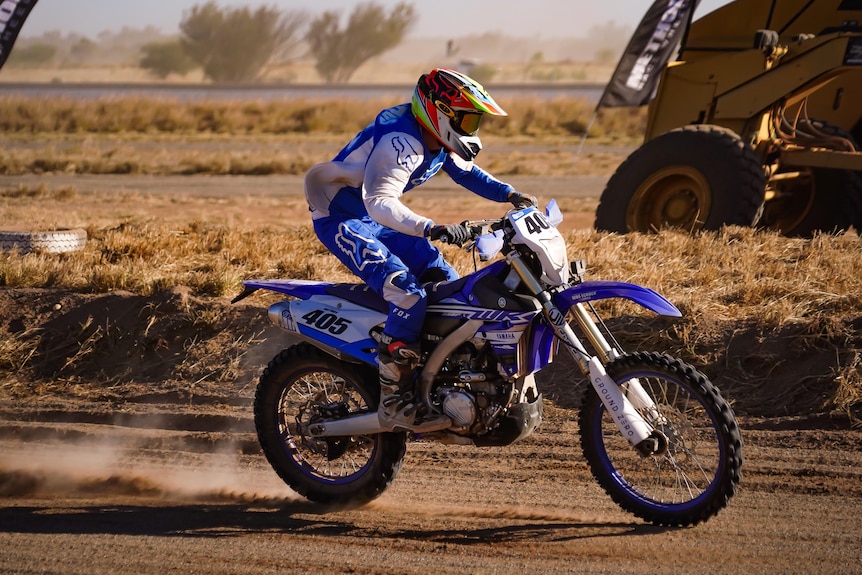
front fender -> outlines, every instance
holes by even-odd
[[[652,289],[629,283],[609,281],[585,281],[557,293],[554,298],[555,305],[561,310],[567,310],[575,304],[590,301],[614,298],[621,298],[630,300],[658,314],[673,317],[682,317],[681,312],[672,303]]]

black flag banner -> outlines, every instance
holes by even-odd
[[[629,42],[597,106],[597,110],[602,107],[633,107],[645,105],[652,99],[659,77],[685,32],[699,0],[656,0],[642,19]]]
[[[0,0],[0,68],[4,65],[25,20],[36,3],[37,0]]]

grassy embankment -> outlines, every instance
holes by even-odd
[[[853,235],[796,240],[745,228],[712,233],[617,236],[582,230],[567,234],[571,255],[588,260],[590,277],[628,281],[656,288],[683,309],[685,319],[675,322],[649,318],[631,305],[615,302],[602,306],[605,313],[624,317],[614,324],[630,347],[667,349],[699,365],[742,398],[744,390],[790,413],[825,409],[857,414],[862,403],[862,264],[859,257],[859,238]],[[0,158],[1,173],[36,173],[55,170],[77,173],[300,173],[318,158],[311,156],[287,166],[262,153],[241,170],[231,171],[230,151],[208,149],[197,165],[182,157],[163,158],[157,150],[124,158],[123,143],[175,138],[190,142],[188,154],[195,157],[197,144],[214,140],[226,144],[233,138],[328,138],[356,132],[381,102],[245,104],[215,103],[185,104],[139,100],[89,102],[0,100],[0,126],[7,139],[21,143],[20,149],[7,149]],[[123,289],[146,297],[177,285],[189,286],[196,296],[208,298],[235,294],[242,279],[250,277],[281,277],[351,280],[319,244],[306,222],[263,228],[250,221],[209,223],[206,210],[216,216],[218,205],[196,207],[197,216],[181,224],[139,217],[91,227],[88,247],[74,255],[0,254],[0,286],[8,288],[48,288],[98,294]],[[561,101],[539,106],[529,101],[510,106],[511,119],[487,124],[487,137],[532,142],[544,137],[577,138],[592,111],[581,103]],[[43,187],[0,190],[0,226],[40,210],[73,209],[79,194],[74,188],[50,189]],[[39,333],[8,334],[0,345],[0,365],[4,371],[26,368],[27,358],[39,358]],[[608,121],[621,123],[613,130],[604,122],[602,130],[635,139],[643,117],[620,114]],[[813,357],[831,359],[816,372],[802,373],[793,361]],[[461,272],[473,268],[470,255],[447,247],[447,253]],[[95,142],[117,142],[114,152],[91,146]],[[70,139],[80,143],[81,150],[56,144]],[[528,173],[533,158],[522,159],[520,173]],[[212,166],[203,170],[189,165]]]

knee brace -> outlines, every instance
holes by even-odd
[[[386,277],[383,286],[383,296],[385,300],[394,306],[401,309],[408,310],[424,299],[424,292],[417,284],[415,280],[406,271],[398,271],[390,274]]]

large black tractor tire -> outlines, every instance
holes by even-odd
[[[400,471],[406,450],[406,435],[402,433],[384,433],[360,436],[316,438],[308,434],[308,426],[319,420],[335,418],[376,410],[379,399],[379,387],[376,370],[361,365],[342,362],[306,343],[301,343],[283,350],[271,361],[259,380],[254,403],[254,421],[262,450],[279,477],[296,492],[314,502],[341,507],[356,507],[381,495]]]
[[[810,237],[818,233],[838,234],[845,231],[853,225],[858,231],[862,216],[862,175],[857,171],[809,167],[782,166],[767,184],[767,198],[758,227],[774,230],[786,236],[799,237]],[[847,139],[859,150],[859,146],[855,139],[847,130],[824,120],[811,120],[814,129],[827,135]]]
[[[716,125],[688,125],[665,133],[645,143],[631,154],[618,168],[605,187],[596,213],[595,226],[596,230],[621,233],[636,232],[655,232],[668,228],[680,229],[690,232],[701,230],[716,230],[725,225],[753,226],[760,215],[766,182],[766,174],[759,157],[735,132]]]

